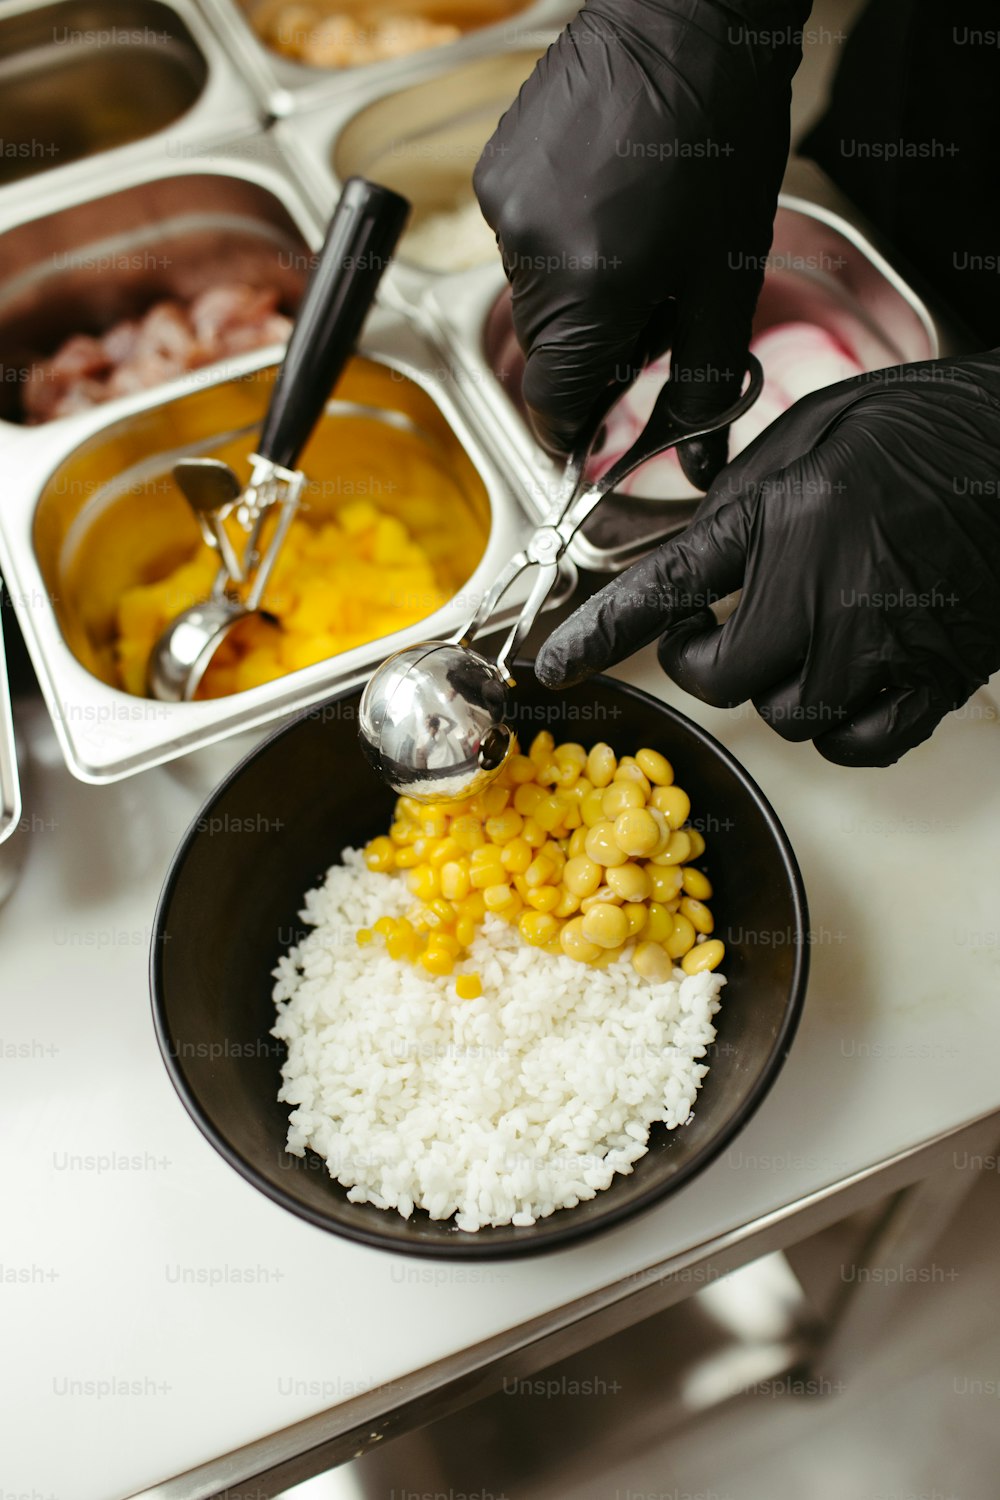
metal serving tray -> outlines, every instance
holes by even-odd
[[[84,664],[83,632],[75,616],[81,591],[71,575],[80,540],[109,503],[169,466],[171,458],[211,446],[218,435],[246,428],[261,418],[267,398],[269,357],[246,355],[206,381],[198,371],[158,390],[43,427],[24,429],[7,439],[6,457],[16,465],[17,482],[9,487],[0,518],[0,562],[68,767],[81,779],[98,783],[121,778],[321,700],[340,687],[360,683],[387,653],[425,638],[449,635],[463,624],[507,557],[523,543],[534,524],[488,455],[462,409],[461,399],[438,378],[440,355],[426,338],[391,310],[376,308],[368,320],[361,351],[385,386],[384,400],[372,392],[368,375],[363,399],[399,410],[411,402],[418,425],[446,434],[457,460],[481,488],[490,526],[485,552],[473,574],[446,605],[418,624],[251,690],[207,702],[173,705],[137,698],[107,684]],[[575,571],[567,564],[552,604],[565,597],[575,583]],[[129,456],[128,472],[116,483],[124,447]],[[510,619],[520,602],[516,594],[503,618]],[[341,389],[351,396],[350,368]]]
[[[158,155],[182,156],[196,145],[259,127],[261,106],[197,6],[189,0],[58,0],[41,6],[18,0],[0,1],[0,206],[59,194],[69,182],[127,170],[128,163]]]
[[[755,333],[794,319],[814,323],[836,334],[866,370],[933,357],[938,353],[938,328],[922,301],[860,232],[839,215],[817,205],[782,194],[776,218],[774,240],[754,324]],[[516,378],[500,380],[494,366],[511,325],[508,288],[499,263],[455,276],[439,277],[425,287],[419,303],[420,315],[444,349],[455,380],[463,382],[488,439],[498,446],[514,486],[531,490],[554,483],[557,468],[533,438],[523,410]],[[611,495],[603,501],[571,546],[570,554],[577,565],[593,571],[617,571],[687,524],[699,502],[666,502]]]
[[[395,59],[342,70],[311,66],[289,59],[265,43],[253,25],[252,17],[261,10],[260,0],[200,0],[203,8],[268,113],[277,118],[345,96],[357,97],[370,90],[387,91],[419,79],[427,70],[453,66],[487,48],[532,47],[568,21],[580,7],[572,0],[510,0],[505,18],[469,31],[454,42]],[[349,5],[328,6],[330,10],[349,10]]]

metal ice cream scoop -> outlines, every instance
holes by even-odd
[[[260,607],[265,587],[297,508],[307,477],[295,465],[348,359],[409,212],[409,201],[386,188],[357,177],[346,181],[300,309],[271,395],[246,489],[228,465],[214,458],[180,459],[173,472],[199,521],[205,541],[219,551],[222,564],[209,599],[182,612],[168,625],[154,647],[147,670],[149,695],[168,702],[190,701],[224,636],[236,623]],[[237,556],[222,522],[233,510],[248,536],[242,558]],[[265,550],[260,549],[264,521],[277,507],[278,519]],[[341,402],[348,414],[371,415],[371,408]],[[229,591],[233,583],[249,584],[245,599]],[[394,413],[378,415],[391,422]]]
[[[705,423],[685,422],[671,412],[672,385],[669,380],[660,392],[646,426],[631,447],[598,480],[585,481],[586,466],[611,404],[621,393],[621,385],[612,388],[564,467],[551,508],[524,548],[511,558],[484,596],[473,618],[448,641],[426,641],[399,651],[383,662],[367,683],[359,708],[359,735],[364,753],[381,778],[396,791],[424,801],[460,799],[476,794],[498,774],[510,750],[514,734],[509,725],[512,660],[557,579],[559,558],[600,500],[642,464],[675,445],[729,425],[753,405],[763,386],[763,371],[754,355],[749,355],[747,389],[729,409]],[[537,569],[528,597],[494,661],[473,650],[471,643],[483,629],[512,583],[529,568]]]

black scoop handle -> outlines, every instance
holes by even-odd
[[[286,468],[293,469],[351,353],[383,273],[390,260],[409,214],[410,204],[403,196],[359,176],[345,182],[296,319],[283,362],[279,370],[263,424],[257,451],[260,456]]]

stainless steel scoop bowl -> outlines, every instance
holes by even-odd
[[[611,404],[623,387],[614,387],[566,463],[551,507],[523,550],[513,555],[484,596],[474,616],[451,640],[423,642],[391,655],[371,676],[359,707],[359,737],[366,757],[384,781],[396,791],[424,801],[459,800],[477,793],[497,775],[512,747],[509,689],[515,684],[509,667],[556,580],[559,558],[600,500],[645,462],[681,442],[726,427],[751,407],[763,388],[763,372],[755,356],[749,355],[747,389],[728,410],[704,424],[681,421],[669,408],[673,392],[669,380],[661,390],[647,424],[632,446],[597,481],[585,482],[586,465]],[[493,661],[471,647],[513,582],[530,567],[537,570],[525,604]]]

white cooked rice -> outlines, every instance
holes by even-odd
[[[660,986],[638,978],[627,955],[600,970],[526,946],[514,928],[489,915],[455,972],[479,972],[485,993],[475,1001],[456,998],[455,975],[441,978],[389,957],[380,939],[359,948],[355,934],[384,915],[401,916],[414,902],[404,879],[367,871],[360,851],[348,849],[320,888],[307,893],[302,917],[314,930],[280,959],[274,974],[278,1019],[272,1033],[289,1047],[279,1098],[291,1105],[286,1149],[301,1157],[309,1147],[326,1161],[330,1175],[349,1189],[348,1198],[410,1216],[416,1206],[467,1231],[507,1224],[524,1225],[594,1196],[646,1152],[650,1126],[659,1120],[672,1129],[687,1122],[708,1065],[697,1062],[716,1035],[712,1022],[724,978],[719,972],[676,976]]]

